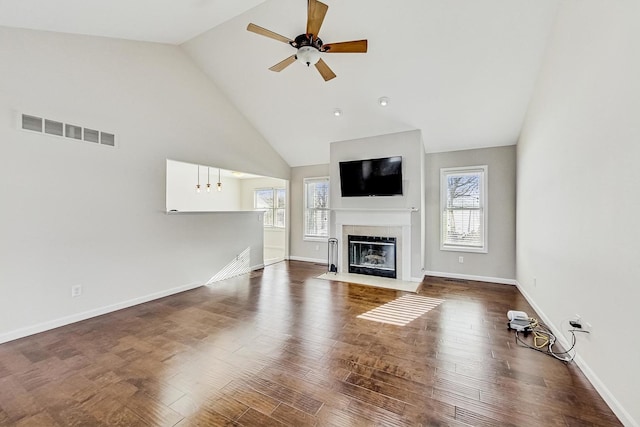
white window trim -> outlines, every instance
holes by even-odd
[[[262,187],[253,189],[254,209],[256,211],[263,212],[263,218],[267,211],[272,211],[273,213],[274,225],[265,225],[263,222],[263,228],[268,229],[272,229],[281,230],[286,229],[287,223],[288,222],[287,209],[288,200],[286,200],[287,196],[286,188],[282,187]],[[274,199],[274,207],[270,208],[257,208],[256,205],[257,204],[256,195],[257,191],[262,191],[264,190],[269,190],[273,191]],[[285,212],[284,226],[279,226],[275,225],[276,211],[279,209],[283,209]],[[277,191],[281,191],[279,190],[285,191],[285,208],[280,208],[276,207],[277,203]]]
[[[303,179],[303,217],[302,226],[303,228],[302,233],[303,237],[303,241],[320,242],[326,242],[331,235],[331,222],[329,219],[327,227],[328,228],[326,237],[318,236],[310,236],[306,235],[306,227],[305,222],[307,207],[307,181],[314,181],[325,180],[330,183],[330,176],[320,176],[318,177],[308,177]],[[329,196],[328,205],[326,209],[330,217],[330,198]]]
[[[488,165],[480,165],[478,166],[442,168],[440,170],[440,250],[445,251],[467,252],[476,253],[488,253],[488,220],[489,216],[488,197]],[[444,244],[444,238],[445,231],[444,228],[444,213],[447,200],[447,196],[446,175],[453,173],[464,173],[473,172],[482,172],[481,204],[483,213],[483,247],[471,247],[467,246]]]

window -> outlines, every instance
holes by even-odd
[[[487,228],[487,207],[486,203],[487,185],[487,166],[481,166],[458,168],[449,168],[441,169],[440,185],[441,203],[441,249],[472,252],[487,252],[486,232]]]
[[[319,239],[326,239],[329,235],[329,217],[330,213],[329,206],[329,177],[323,177],[321,178],[308,178],[304,180],[304,204],[305,208],[304,213],[304,239],[310,240]]]
[[[256,189],[254,192],[254,209],[265,210],[264,221],[264,227],[268,227],[285,228],[286,194],[285,189],[279,188],[269,188],[267,189]]]

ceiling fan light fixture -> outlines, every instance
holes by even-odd
[[[380,106],[384,107],[388,106],[389,102],[389,98],[387,97],[382,97],[378,99],[378,102]]]
[[[317,48],[310,46],[303,46],[298,49],[296,56],[296,59],[301,62],[307,65],[307,66],[314,65],[320,60],[320,52]]]

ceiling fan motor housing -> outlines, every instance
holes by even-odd
[[[316,37],[312,34],[302,34],[297,36],[294,40],[290,42],[291,46],[296,48],[300,48],[304,46],[311,46],[321,51],[322,49],[323,43],[320,38]]]

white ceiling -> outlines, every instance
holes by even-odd
[[[0,25],[14,27],[99,36],[174,44],[180,44],[245,11],[266,0],[0,0]]]
[[[328,163],[330,142],[409,130],[421,129],[426,152],[436,152],[516,144],[540,66],[559,0],[403,0],[395,3],[384,0],[324,0],[329,9],[319,35],[325,43],[367,38],[370,43],[367,54],[323,54],[323,58],[338,76],[326,83],[314,68],[295,63],[278,74],[267,69],[295,52],[292,46],[246,31],[249,21],[292,39],[305,31],[307,1],[301,0],[55,0],[0,0],[0,25],[97,35],[177,44],[192,39],[181,45],[291,166]],[[390,105],[383,109],[376,102],[382,95],[390,98]],[[337,119],[333,114],[334,108],[340,108],[344,114]]]

